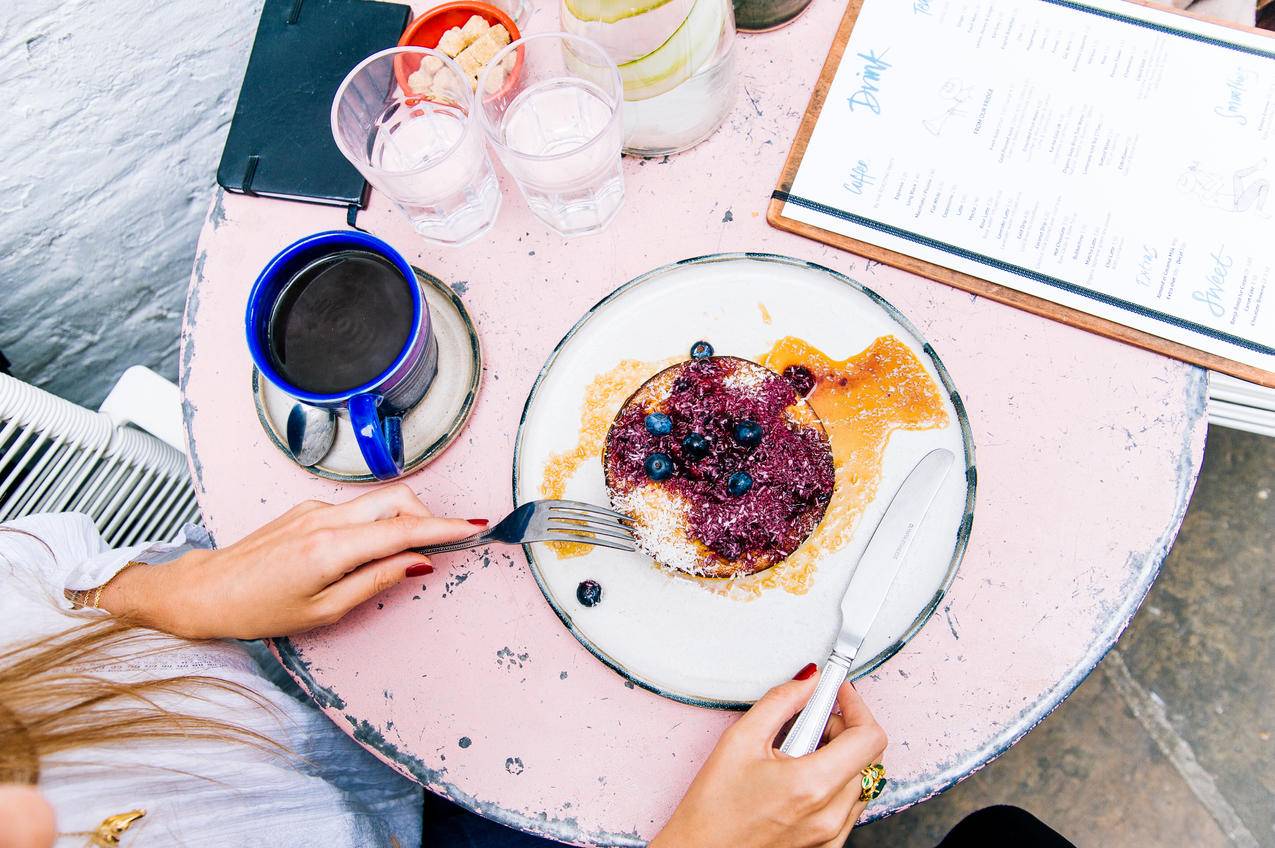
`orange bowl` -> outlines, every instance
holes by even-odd
[[[429,9],[412,21],[400,38],[398,46],[436,49],[444,33],[454,27],[462,27],[474,15],[478,15],[490,25],[502,24],[508,32],[512,42],[520,38],[520,33],[512,18],[504,11],[492,5],[472,0],[456,0]],[[411,55],[396,56],[395,71],[399,85],[405,91],[409,91],[408,78],[419,69],[421,58]],[[523,61],[522,51],[518,49],[504,89],[496,94],[501,94],[520,73]]]

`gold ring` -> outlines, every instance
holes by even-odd
[[[861,792],[859,798],[860,802],[870,802],[880,796],[887,782],[885,767],[880,763],[874,763],[861,771]]]

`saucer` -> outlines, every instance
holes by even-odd
[[[424,398],[403,417],[404,475],[418,469],[440,454],[461,432],[475,404],[482,371],[480,345],[475,326],[459,296],[441,281],[418,268],[414,268],[426,299],[438,347],[438,372]],[[341,412],[338,416],[337,434],[330,452],[318,463],[304,470],[323,478],[345,482],[379,482],[370,472],[358,446],[348,416]],[[264,379],[254,366],[251,385],[259,420],[273,444],[291,460],[286,441],[286,420],[295,400]]]

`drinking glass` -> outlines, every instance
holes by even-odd
[[[534,10],[534,0],[491,0],[491,4],[502,10],[513,19],[520,32],[526,29]]]
[[[471,79],[443,52],[420,47],[398,47],[376,53],[355,66],[339,87],[331,110],[331,128],[339,149],[376,189],[393,200],[422,237],[448,245],[461,245],[483,234],[495,222],[502,197],[475,113]]]
[[[478,80],[477,108],[487,136],[535,214],[566,237],[599,232],[614,218],[623,200],[624,190],[621,162],[623,89],[617,67],[600,46],[586,38],[560,33],[543,33],[519,39],[508,45],[487,64]]]

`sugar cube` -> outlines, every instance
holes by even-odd
[[[463,51],[460,55],[455,58],[457,62],[463,72],[472,78],[476,78],[485,63],[480,56],[480,44],[476,43]]]
[[[444,33],[439,42],[438,49],[450,57],[455,58],[468,46],[468,42],[466,41],[461,29],[457,27],[453,27]]]
[[[491,28],[465,50],[458,62],[467,58],[469,64],[480,70],[485,64],[491,60],[504,44],[508,43],[508,32],[500,26]],[[465,62],[460,62],[467,73],[477,74],[477,70],[470,72]],[[504,36],[503,42],[499,39],[502,32]]]
[[[410,95],[422,95],[430,90],[433,80],[433,75],[426,71],[423,66],[408,77],[408,89],[407,93]]]
[[[429,99],[442,104],[455,104],[455,99],[453,95],[451,86],[447,85],[442,76],[435,78],[434,83],[429,96]]]
[[[461,31],[465,46],[469,46],[489,29],[490,25],[479,15],[473,15],[465,24]]]
[[[506,72],[502,66],[497,66],[489,70],[486,78],[485,87],[486,94],[494,94],[502,88],[505,82],[506,76]]]

